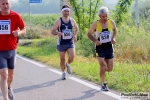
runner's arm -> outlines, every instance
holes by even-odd
[[[13,35],[17,36],[24,35],[26,32],[26,28],[23,20],[21,16],[19,14],[17,19],[19,20],[17,21],[18,29],[16,30],[12,30],[14,31],[13,34],[14,32],[16,33]]]
[[[51,32],[53,35],[57,35],[58,33],[58,31],[57,31],[60,25],[60,20],[57,20],[54,25]]]
[[[117,31],[118,33],[116,25],[114,21],[112,21],[113,28],[112,26],[113,30],[113,34],[112,39],[116,39]]]
[[[25,27],[22,29],[18,30],[19,37],[21,35],[22,35],[26,34],[26,28]]]
[[[95,32],[96,28],[96,22],[94,22],[91,26],[89,30],[87,35],[89,39],[93,41],[94,42],[98,41],[97,40],[92,34]]]
[[[74,34],[76,37],[79,31],[79,28],[75,20],[73,19],[72,18],[74,25]]]
[[[25,27],[21,29],[19,29],[12,31],[12,34],[16,37],[21,36],[19,35],[24,35],[26,32],[26,28]]]

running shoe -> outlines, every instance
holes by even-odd
[[[72,72],[70,65],[71,64],[66,63],[67,71],[70,75]]]
[[[106,83],[102,83],[101,88],[102,91],[109,91],[109,90]]]
[[[14,100],[14,93],[11,87],[10,89],[9,87],[8,92],[8,96],[10,100]]]
[[[66,78],[66,73],[64,71],[62,74],[62,80],[65,80]]]

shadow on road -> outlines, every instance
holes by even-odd
[[[25,92],[23,91],[28,91],[40,88],[48,87],[53,86],[56,82],[63,81],[60,79],[56,79],[58,80],[55,80],[47,82],[41,84],[35,85],[25,87],[17,88],[19,89],[14,89],[14,93]],[[0,96],[2,96],[2,93],[0,93]]]
[[[24,87],[16,89],[14,89],[14,93],[16,93],[26,91],[32,90],[40,88],[48,87],[52,86],[57,82],[62,80],[60,79],[56,79],[58,80],[55,80],[47,82],[41,84],[29,86],[28,87]]]
[[[62,99],[65,100],[86,100],[88,98],[95,96],[96,93],[98,93],[100,92],[93,89],[91,90],[86,91],[82,92],[84,93],[84,95],[80,97],[67,99]]]

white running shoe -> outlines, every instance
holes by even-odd
[[[64,71],[62,74],[62,80],[66,80],[66,73]]]
[[[14,93],[11,87],[10,89],[9,87],[8,92],[8,96],[10,100],[14,100]]]
[[[70,75],[72,72],[70,65],[71,64],[66,63],[67,71]]]

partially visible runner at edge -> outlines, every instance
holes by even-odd
[[[58,37],[57,50],[59,51],[60,61],[60,65],[62,72],[62,80],[66,79],[66,73],[65,69],[67,68],[67,71],[70,75],[72,72],[70,65],[74,60],[75,54],[75,46],[74,42],[78,41],[77,40],[77,35],[79,30],[78,25],[77,25],[75,20],[69,16],[70,14],[70,7],[68,5],[64,5],[62,8],[62,17],[61,17],[56,21],[54,25],[51,33],[54,35],[57,35]],[[68,54],[68,58],[66,61],[65,57],[67,52]]]
[[[109,11],[107,7],[101,7],[99,10],[98,15],[100,19],[94,22],[91,26],[88,32],[88,38],[95,43],[96,49],[96,54],[100,67],[100,78],[102,82],[101,86],[101,90],[104,91],[109,91],[108,87],[107,86],[105,78],[106,76],[106,72],[111,72],[113,70],[114,62],[114,51],[113,44],[117,43],[116,42],[117,29],[114,21],[110,19],[108,19],[108,17]],[[91,34],[95,33],[95,37]]]
[[[0,0],[0,6],[1,10],[0,13],[0,69],[1,83],[0,85],[2,93],[4,100],[8,100],[8,97],[10,100],[14,100],[14,95],[13,91],[11,87],[11,84],[13,80],[14,76],[14,70],[16,58],[17,40],[18,36],[22,35],[26,33],[26,30],[25,25],[20,15],[17,13],[11,10],[10,9],[10,0]]]

